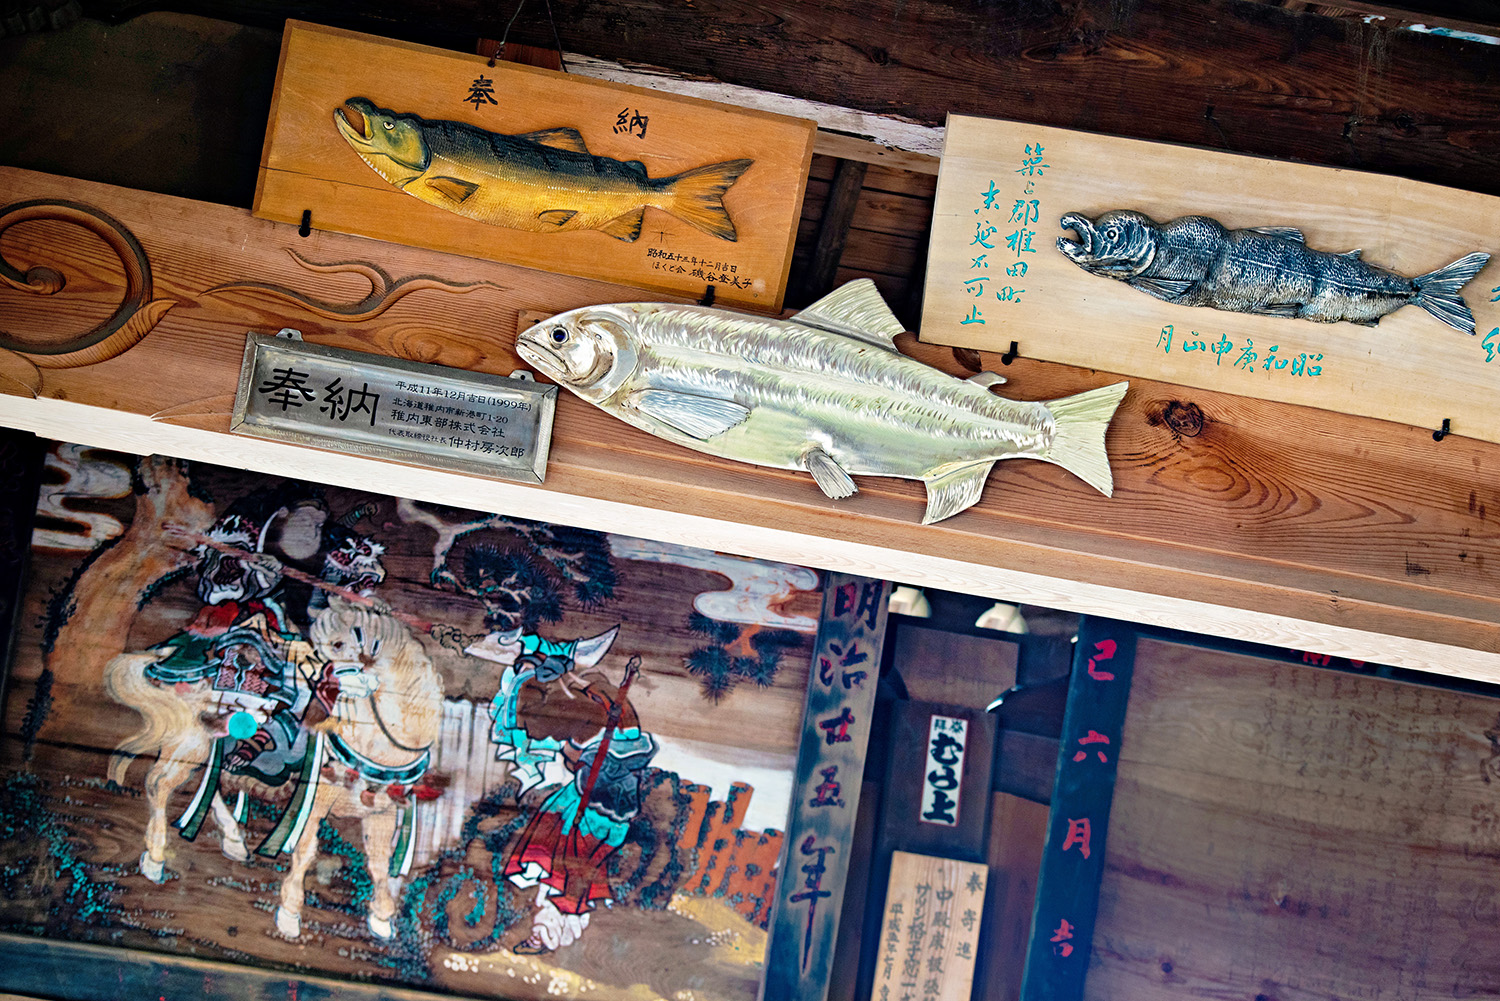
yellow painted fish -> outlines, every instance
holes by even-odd
[[[724,194],[753,163],[753,159],[737,159],[691,169],[666,178],[651,179],[640,161],[623,161],[590,154],[579,131],[565,127],[515,135],[493,133],[465,123],[429,120],[380,108],[364,97],[353,97],[333,113],[334,122],[344,139],[371,168],[399,189],[427,203],[484,223],[523,231],[549,233],[593,229],[630,243],[639,237],[646,207],[662,210],[708,234],[731,242],[737,239],[736,229],[722,202]]]

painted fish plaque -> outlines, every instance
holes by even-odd
[[[537,483],[544,481],[557,389],[520,378],[507,378],[299,342],[269,335],[250,334],[247,341],[231,429],[237,433],[457,471]]]
[[[1375,175],[966,116],[950,116],[938,189],[921,333],[923,341],[1003,351],[1014,341],[1023,356],[1435,428],[1447,417],[1458,434],[1500,442],[1500,274],[1489,256],[1500,249],[1500,198]]]
[[[989,391],[1005,379],[987,371],[961,381],[898,352],[893,339],[904,330],[868,278],[846,284],[787,320],[748,316],[710,307],[656,303],[615,304],[569,310],[519,332],[516,349],[523,359],[588,402],[641,429],[702,452],[771,467],[807,470],[827,497],[840,500],[858,492],[852,475],[869,474],[921,480],[928,494],[924,525],[948,518],[977,503],[994,463],[1007,458],[1031,458],[1058,464],[1107,496],[1113,487],[1104,434],[1129,384],[1121,382],[1043,403],[1005,399]]]
[[[513,64],[290,21],[286,33],[255,205],[256,215],[296,223],[309,211],[312,226],[678,293],[702,294],[711,286],[719,300],[770,311],[780,309],[811,156],[815,123]]]

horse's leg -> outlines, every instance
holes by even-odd
[[[241,862],[247,861],[249,854],[242,827],[236,819],[220,793],[216,792],[213,797],[211,807],[214,818],[221,831],[221,850],[224,856],[234,861]]]
[[[276,927],[280,933],[288,938],[296,938],[300,935],[301,925],[300,914],[304,897],[304,880],[307,870],[316,856],[318,843],[318,828],[321,820],[330,812],[342,790],[313,778],[316,784],[312,794],[314,798],[309,819],[291,854],[290,866],[282,881],[280,889],[280,903],[275,914]]]
[[[165,869],[168,802],[172,794],[188,777],[193,770],[207,759],[209,738],[206,733],[191,732],[177,744],[163,747],[157,760],[148,772],[144,784],[148,813],[144,850],[140,862],[140,872],[154,883],[163,883],[166,878]]]
[[[380,812],[367,814],[361,820],[363,845],[374,890],[368,909],[367,920],[369,929],[378,939],[391,939],[393,932],[391,921],[396,909],[395,901],[391,891],[390,862],[393,852],[396,812],[394,808]]]

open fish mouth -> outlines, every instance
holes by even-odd
[[[1073,262],[1081,265],[1095,260],[1101,242],[1099,234],[1092,221],[1081,215],[1074,213],[1067,213],[1061,217],[1060,224],[1064,230],[1073,230],[1079,239],[1073,241],[1065,237],[1058,238],[1057,243],[1058,249]]]
[[[368,114],[353,102],[349,100],[334,111],[334,120],[341,133],[350,140],[367,146],[372,138],[372,128]]]

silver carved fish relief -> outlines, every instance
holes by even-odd
[[[950,517],[977,503],[994,462],[1008,458],[1032,458],[1060,465],[1106,495],[1112,494],[1112,477],[1104,442],[1105,432],[1128,385],[1123,382],[1044,403],[1012,401],[989,391],[1004,378],[985,372],[963,381],[897,352],[893,339],[904,330],[868,278],[847,284],[787,320],[758,317],[710,307],[653,303],[614,304],[570,310],[519,333],[517,351],[532,366],[605,412],[662,438],[705,453],[769,467],[808,471],[826,495],[837,500],[856,493],[853,475],[875,475],[921,480],[928,490],[924,525]]]
[[[1206,216],[1184,216],[1162,224],[1137,211],[1109,211],[1093,219],[1075,212],[1063,215],[1060,226],[1077,234],[1077,239],[1059,238],[1056,245],[1067,258],[1087,272],[1117,280],[1151,296],[1175,304],[1331,323],[1343,321],[1374,327],[1382,317],[1407,305],[1417,305],[1459,331],[1475,334],[1475,321],[1459,290],[1489,262],[1489,253],[1473,252],[1436,271],[1412,278],[1363,262],[1360,249],[1336,254],[1307,248],[1302,231],[1285,226],[1230,230]]]

